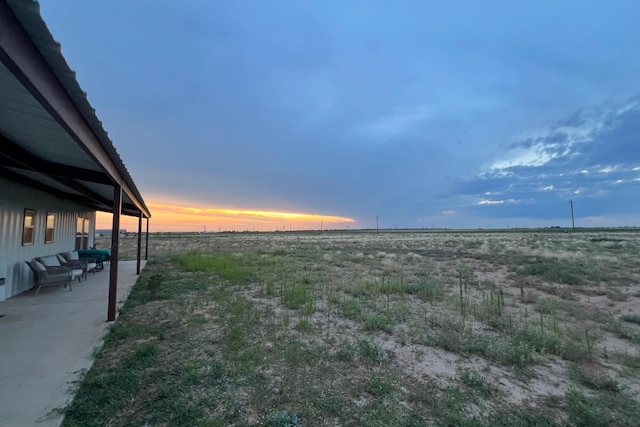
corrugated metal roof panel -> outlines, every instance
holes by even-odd
[[[84,168],[99,171],[100,169],[95,162],[40,104],[24,87],[3,64],[0,64],[0,97],[2,101],[0,105],[0,132],[7,137],[32,153],[38,153],[38,157],[50,161]]]
[[[80,196],[83,194],[71,188],[44,174],[39,172],[21,169],[11,168],[7,168],[23,176],[37,181],[43,184],[63,192]]]
[[[149,212],[131,176],[97,117],[93,108],[88,102],[86,94],[81,88],[76,79],[75,74],[68,65],[61,52],[60,44],[56,42],[41,17],[38,2],[26,0],[5,0],[22,25],[40,53],[51,69],[80,114],[107,154],[139,205],[143,206],[147,213]],[[47,160],[68,164],[94,170],[101,166],[96,162],[92,161],[90,165],[86,163],[86,159],[69,145],[69,140],[65,140],[57,134],[59,130],[49,123],[43,123],[38,120],[47,121],[46,116],[26,99],[19,100],[25,87],[20,86],[21,90],[17,90],[13,81],[14,98],[18,105],[22,105],[22,112],[30,121],[34,128],[44,128],[27,139],[36,138],[40,142],[25,142],[20,136],[26,137],[27,133],[22,133],[6,123],[0,123],[1,132],[7,132],[7,136],[27,149],[34,147],[38,149],[38,155],[55,156],[56,150],[46,150],[47,146],[40,145],[45,140],[55,141],[58,145],[50,144],[61,149],[67,158],[64,162],[51,158]],[[125,202],[134,203],[124,192],[123,197]],[[85,150],[85,146],[77,144],[75,149]],[[31,114],[25,114],[32,108]],[[49,116],[50,120],[55,122],[54,118]],[[108,199],[114,198],[112,193]],[[32,97],[31,101],[38,102]],[[68,135],[72,142],[73,137]]]

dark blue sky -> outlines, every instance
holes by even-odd
[[[381,227],[483,227],[568,225],[570,200],[574,201],[580,225],[640,225],[640,44],[640,4],[636,1],[457,1],[205,1],[41,0],[42,15],[128,167],[147,201],[231,208],[305,212],[354,218],[358,227],[372,227],[378,214]]]

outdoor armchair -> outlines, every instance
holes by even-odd
[[[46,256],[37,258],[35,260],[42,264],[46,269],[55,268],[64,268],[70,270],[72,276],[72,280],[76,278],[80,281],[84,273],[82,266],[78,265],[74,266],[63,266],[61,263],[59,258],[55,255]]]
[[[42,286],[46,286],[63,284],[66,289],[67,284],[72,292],[71,282],[73,279],[72,270],[65,267],[46,267],[35,259],[33,261],[25,261],[32,271],[34,276],[34,285],[32,289],[37,294]]]
[[[80,282],[82,277],[86,279],[88,267],[87,263],[82,261],[69,261],[65,259],[61,254],[56,255],[61,266],[70,268],[76,270],[82,270],[82,274],[77,277]]]
[[[87,257],[80,257],[79,251],[70,251],[62,254],[62,256],[69,262],[77,262],[86,263],[86,271],[90,271],[95,274],[96,268],[98,264],[95,258]]]

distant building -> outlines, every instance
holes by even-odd
[[[96,238],[101,237],[107,237],[111,235],[112,230],[110,229],[96,229],[95,232],[95,236]],[[120,229],[119,233],[121,237],[127,236],[129,234],[126,229]]]

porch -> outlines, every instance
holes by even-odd
[[[61,286],[44,288],[36,295],[25,293],[0,302],[0,372],[0,425],[8,427],[17,426],[58,426],[64,417],[55,409],[63,408],[73,398],[76,385],[83,372],[89,369],[93,362],[93,350],[101,344],[104,333],[111,322],[105,322],[106,304],[109,294],[109,268],[95,274],[89,273],[86,281],[73,283],[73,292]],[[138,277],[136,261],[119,261],[117,281],[118,308],[123,304]]]

